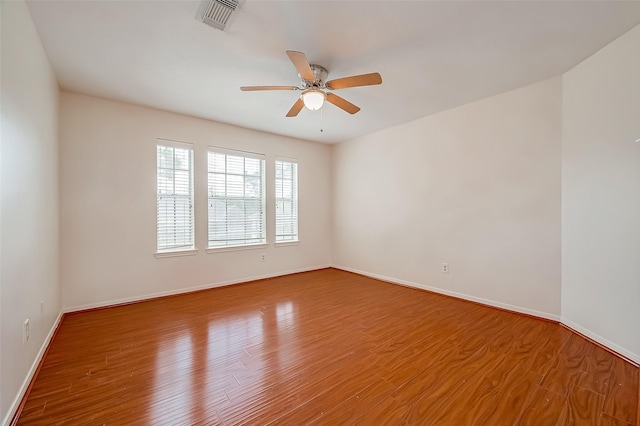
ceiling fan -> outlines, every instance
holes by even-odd
[[[326,91],[331,91],[346,88],[382,84],[382,79],[380,73],[371,73],[347,77],[326,81],[328,70],[321,66],[309,63],[304,53],[296,51],[286,51],[289,58],[297,70],[301,79],[301,86],[244,86],[239,89],[243,91],[284,90],[301,90],[302,94],[286,115],[286,117],[296,117],[304,106],[311,110],[317,110],[321,108],[325,100],[351,114],[357,113],[360,108],[341,97]]]

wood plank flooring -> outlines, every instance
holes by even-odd
[[[104,425],[218,425],[254,424],[259,425],[349,424],[380,425],[636,425],[638,406],[638,368],[556,324],[410,288],[406,288],[333,269],[326,269],[101,310],[66,315],[42,365],[18,422],[22,425],[79,424]]]

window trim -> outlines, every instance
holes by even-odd
[[[200,251],[197,249],[187,249],[183,250],[167,251],[157,252],[157,250],[154,254],[155,257],[158,258],[174,257],[187,256],[195,255]]]
[[[281,248],[289,246],[295,246],[300,245],[300,241],[298,237],[298,240],[290,241],[283,241],[274,243],[274,247],[277,248]]]
[[[227,246],[216,248],[207,248],[206,251],[208,254],[217,253],[229,252],[249,250],[262,249],[268,248],[270,244],[268,243],[258,243],[252,244],[231,246]]]

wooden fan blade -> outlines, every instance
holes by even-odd
[[[239,88],[242,91],[251,91],[282,90],[298,90],[299,88],[295,86],[244,86]]]
[[[304,53],[296,51],[286,51],[287,54],[299,73],[302,78],[307,81],[315,82],[315,77],[312,71],[308,61]]]
[[[300,97],[294,104],[287,114],[286,113],[286,117],[294,117],[298,115],[301,110],[304,106],[304,102]]]
[[[367,74],[359,75],[337,79],[326,82],[326,87],[329,89],[334,90],[352,87],[355,87],[371,85],[377,85],[382,83],[382,79],[380,73],[371,73]]]
[[[331,93],[326,93],[326,101],[331,103],[351,114],[357,113],[360,109],[359,107],[349,102],[341,97]]]

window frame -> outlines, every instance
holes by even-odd
[[[216,253],[221,252],[263,248],[268,246],[267,217],[267,158],[266,154],[224,148],[216,146],[207,146],[207,153],[207,249],[207,253]],[[217,198],[222,199],[229,199],[228,195],[224,197],[218,197],[212,196],[211,189],[211,175],[215,173],[211,171],[210,156],[211,153],[225,155],[225,160],[229,156],[240,157],[244,159],[250,159],[259,160],[261,172],[260,176],[261,180],[260,185],[261,197],[257,198],[261,201],[260,205],[261,213],[261,236],[258,242],[231,244],[212,246],[210,237],[212,224],[211,217],[212,200]],[[242,175],[231,173],[231,175],[238,176],[242,176],[244,185],[246,185],[247,170],[245,162],[245,168]],[[253,198],[242,197],[243,202]],[[224,176],[229,176],[225,166]],[[232,241],[227,238],[227,242]]]
[[[155,142],[156,160],[156,248],[154,255],[158,258],[177,256],[192,255],[197,253],[195,214],[196,207],[195,202],[195,144],[159,138]],[[189,191],[188,198],[190,209],[190,245],[179,245],[160,247],[160,200],[161,196],[159,184],[160,159],[159,155],[160,147],[184,149],[188,150],[189,154],[189,169],[188,167]],[[173,183],[175,187],[175,163],[170,170],[174,170]],[[175,150],[173,160],[175,162]],[[171,196],[175,197],[175,193]]]
[[[274,187],[273,191],[274,199],[274,243],[276,247],[278,246],[295,245],[300,243],[300,226],[299,203],[299,163],[297,159],[282,157],[276,157],[274,161],[274,169],[273,173],[274,179]],[[292,193],[293,197],[286,199],[291,201],[295,211],[295,227],[296,233],[289,235],[294,235],[294,239],[284,240],[278,240],[279,236],[278,231],[278,209],[279,199],[277,191],[278,191],[278,163],[287,163],[295,165],[295,182],[292,177]]]

